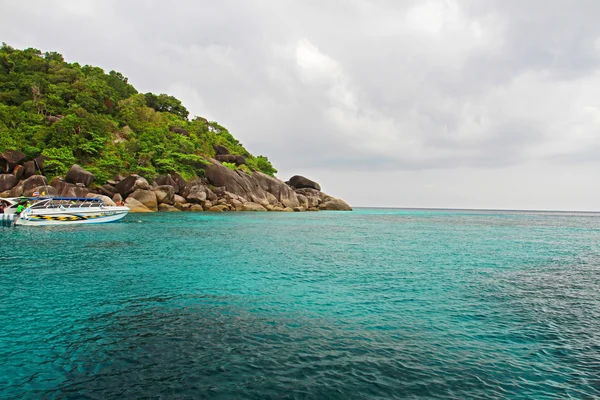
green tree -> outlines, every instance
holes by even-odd
[[[47,148],[43,150],[42,155],[46,157],[44,164],[44,172],[51,177],[66,175],[71,165],[75,163],[76,160],[71,151],[71,150],[65,147],[59,148]]]
[[[203,175],[207,158],[215,156],[214,145],[224,145],[232,154],[246,156],[248,167],[234,167],[250,173],[250,168],[272,175],[277,172],[265,156],[253,157],[227,129],[216,122],[198,116],[188,120],[189,112],[177,98],[166,94],[138,93],[125,76],[117,71],[106,72],[98,67],[66,62],[61,54],[56,52],[45,52],[32,48],[20,50],[3,43],[0,49],[0,152],[9,149],[22,150],[30,160],[41,154],[47,157],[44,170],[51,177],[65,174],[72,163],[77,163],[93,172],[99,184],[116,174],[139,173],[150,178],[159,173],[177,172],[186,177]]]
[[[189,113],[187,109],[182,105],[181,101],[172,96],[165,94],[155,95],[151,93],[146,93],[145,95],[147,106],[152,108],[156,111],[163,112],[168,112],[176,115],[182,118],[187,119]]]

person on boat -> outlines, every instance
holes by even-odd
[[[31,205],[30,204],[27,198],[23,196],[21,196],[16,210],[16,214],[19,215],[27,208]]]
[[[5,203],[6,202],[0,202],[0,214],[4,214],[6,212],[4,211],[6,206]]]

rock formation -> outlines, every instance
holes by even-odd
[[[151,211],[158,211],[158,202],[156,194],[154,191],[142,189],[137,189],[128,197],[126,201],[130,199],[134,199],[145,206],[145,207]]]
[[[76,164],[74,164],[69,170],[66,175],[65,179],[68,183],[75,184],[82,183],[85,187],[89,187],[93,182],[95,178],[93,174]]]
[[[14,167],[20,164],[25,160],[25,156],[22,152],[13,150],[7,150],[0,154],[0,172],[8,173],[12,172]]]
[[[5,152],[0,155],[0,172],[8,172],[0,174],[0,196],[5,197],[29,196],[36,192],[63,197],[100,197],[109,205],[122,202],[134,212],[153,212],[158,211],[169,212],[190,211],[194,212],[263,211],[295,212],[329,210],[352,210],[345,201],[323,193],[318,183],[302,176],[295,175],[287,183],[261,172],[238,169],[233,170],[223,165],[218,159],[227,159],[238,165],[244,164],[246,158],[229,154],[228,150],[222,146],[215,146],[216,159],[210,159],[210,164],[202,166],[202,176],[186,180],[177,173],[158,176],[150,183],[140,175],[118,176],[102,185],[94,184],[95,176],[77,164],[71,166],[65,178],[55,177],[49,185],[45,176],[36,174],[43,166],[43,157],[27,161],[17,152]]]
[[[0,177],[0,192],[4,192],[5,191],[10,190],[15,186],[17,185],[18,181],[18,179],[12,174],[1,174]]]
[[[145,178],[138,175],[130,175],[122,180],[114,186],[115,191],[125,198],[126,198],[138,189],[149,190],[151,189],[151,187]]]
[[[302,176],[296,175],[288,180],[288,184],[295,189],[310,188],[320,191],[321,189],[320,185],[317,183],[309,179]]]
[[[179,134],[185,136],[189,136],[189,132],[186,130],[180,127],[171,127],[170,130],[171,131]]]

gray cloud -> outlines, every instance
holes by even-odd
[[[594,176],[600,162],[600,90],[600,26],[597,22],[600,3],[590,0],[573,3],[561,0],[504,1],[450,0],[405,1],[329,0],[300,2],[267,0],[206,2],[112,1],[4,1],[0,39],[16,47],[34,47],[62,52],[67,59],[119,70],[141,91],[167,92],[181,98],[192,113],[216,120],[229,128],[252,152],[269,155],[286,179],[288,174],[306,172],[318,179],[335,179],[332,187],[351,200],[368,204],[374,200],[347,189],[354,176],[370,173],[373,184],[385,182],[387,205],[421,205],[403,203],[402,185],[389,185],[389,176],[433,181],[425,192],[433,195],[432,188],[446,186],[435,183],[435,171],[458,171],[479,176],[484,170],[509,186],[514,174],[549,185],[543,190],[522,195],[515,189],[506,206],[535,206],[535,201],[554,196],[557,208],[584,207],[575,196],[598,197],[598,191],[583,185],[577,190],[568,184],[572,199],[557,192],[568,186],[552,185],[544,178],[545,171],[574,168],[580,176]],[[470,206],[463,196],[453,197],[441,189],[435,195],[441,207],[446,199]],[[494,203],[499,194],[489,191],[479,196],[480,206]],[[479,191],[479,178],[463,190]],[[450,172],[443,172],[444,179],[465,180]]]

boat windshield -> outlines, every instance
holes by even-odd
[[[99,208],[104,206],[104,202],[100,199],[92,198],[88,199],[74,198],[73,199],[67,198],[53,198],[51,199],[47,199],[41,200],[34,204],[31,208],[34,209],[52,209],[57,208],[61,209],[80,208]]]

